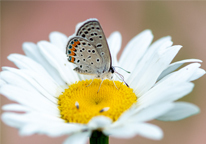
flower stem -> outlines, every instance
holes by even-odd
[[[91,136],[90,139],[90,144],[109,144],[109,140],[108,136],[104,135],[101,131],[93,131]]]

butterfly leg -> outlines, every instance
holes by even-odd
[[[102,84],[104,80],[105,79],[101,79],[102,81],[97,92],[98,93]]]
[[[112,80],[114,84],[114,86],[115,86],[117,90],[119,90],[116,85],[114,81],[115,80]]]
[[[92,79],[92,82],[88,85],[86,87],[90,86],[92,83],[94,79]]]

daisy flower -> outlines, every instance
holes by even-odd
[[[68,39],[67,35],[57,32],[52,32],[49,37],[51,42],[41,41],[36,44],[29,42],[23,43],[23,49],[26,55],[14,54],[9,55],[8,59],[14,63],[19,69],[4,66],[0,75],[0,93],[9,99],[18,103],[4,105],[3,110],[11,112],[4,112],[2,115],[3,122],[12,127],[18,128],[20,135],[31,135],[37,133],[55,137],[63,135],[69,135],[64,144],[85,144],[90,136],[90,143],[108,143],[108,136],[120,138],[129,138],[138,135],[151,139],[158,140],[163,137],[163,131],[157,126],[147,122],[154,119],[165,121],[177,121],[198,113],[200,109],[193,104],[185,102],[176,101],[191,92],[194,86],[192,82],[205,74],[204,70],[200,68],[201,60],[195,59],[189,59],[171,63],[174,58],[182,46],[178,45],[172,46],[171,36],[164,37],[151,44],[153,37],[151,30],[145,30],[133,38],[126,46],[118,62],[117,55],[121,47],[121,36],[119,32],[112,33],[108,39],[108,43],[112,57],[113,66],[119,66],[131,72],[131,74],[125,74],[123,71],[125,80],[129,85],[130,89],[116,78],[118,77],[114,77],[116,88],[111,80],[105,80],[101,87],[100,91],[97,93],[101,81],[96,78],[90,86],[88,86],[92,81],[90,76],[81,75],[73,71],[74,65],[68,62],[65,52]],[[185,63],[189,63],[187,66],[177,69]]]

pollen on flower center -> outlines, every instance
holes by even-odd
[[[137,96],[133,93],[133,89],[129,88],[122,83],[118,81],[115,81],[117,88],[115,87],[113,82],[110,80],[104,80],[104,81],[98,93],[97,92],[99,88],[101,82],[102,81],[98,79],[94,79],[93,83],[92,80],[80,81],[77,83],[70,85],[68,89],[65,90],[62,95],[60,95],[58,99],[59,109],[61,114],[62,120],[63,118],[66,122],[75,123],[79,123],[86,124],[95,116],[103,115],[108,117],[115,121],[119,118],[122,113],[128,109],[137,101]],[[92,82],[91,86],[89,84]]]

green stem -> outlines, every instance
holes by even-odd
[[[101,131],[93,131],[91,136],[90,139],[90,144],[109,144],[109,140],[108,136],[104,135]]]

